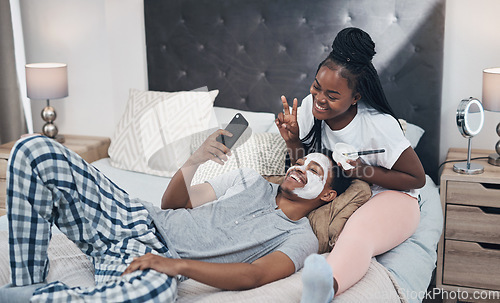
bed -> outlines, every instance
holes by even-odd
[[[259,1],[189,0],[157,1],[144,1],[149,91],[131,90],[125,114],[117,127],[109,153],[110,157],[92,163],[132,196],[157,203],[177,166],[192,152],[202,137],[194,135],[207,128],[223,127],[236,112],[241,112],[250,122],[252,132],[240,147],[241,153],[226,168],[251,166],[266,176],[278,176],[283,173],[283,146],[273,122],[276,113],[282,110],[280,96],[296,97],[300,100],[307,95],[317,65],[328,53],[332,39],[339,30],[347,26],[358,26],[369,32],[376,43],[377,54],[374,61],[391,104],[400,118],[404,119],[406,133],[425,167],[427,182],[421,193],[421,222],[415,234],[401,245],[373,259],[369,271],[361,281],[333,301],[338,302],[420,302],[430,284],[435,266],[437,245],[442,229],[443,220],[437,185],[442,61],[444,26],[444,0],[412,1],[352,1],[346,0],[292,1]],[[189,280],[179,283],[179,302],[299,302],[301,290],[300,271],[290,277],[253,290],[238,292],[223,291]],[[50,248],[51,268],[49,280],[59,279],[70,285],[91,286],[93,282],[91,263],[56,229]],[[0,286],[9,282],[7,245],[0,245]],[[219,167],[208,163],[195,178],[195,183],[222,172]],[[0,220],[0,241],[7,243],[7,223],[4,215]],[[164,108],[158,100],[168,99],[177,104],[176,110]],[[183,123],[187,117],[191,117],[189,130]],[[177,126],[161,121],[175,121],[182,123]],[[175,137],[177,132],[189,133],[184,137]],[[200,103],[190,102],[195,93]],[[202,113],[191,118],[194,111]]]

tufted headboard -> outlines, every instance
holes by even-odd
[[[371,35],[376,44],[374,64],[378,71],[387,96],[397,116],[423,128],[425,133],[416,149],[427,173],[436,181],[438,164],[444,27],[444,0],[293,0],[170,0],[166,1],[144,0],[149,89],[164,91],[189,90],[203,86],[220,91],[215,102],[217,106],[276,113],[282,110],[280,96],[296,97],[300,100],[307,95],[318,65],[328,54],[334,37],[344,27],[353,26],[361,28]]]

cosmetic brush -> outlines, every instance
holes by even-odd
[[[347,157],[354,156],[370,155],[369,154],[381,153],[385,152],[385,149],[377,149],[375,150],[360,151],[356,152],[343,153],[341,154]]]

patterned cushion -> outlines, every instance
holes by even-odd
[[[131,88],[128,102],[124,113],[116,128],[109,147],[110,163],[117,168],[161,176],[171,177],[190,155],[191,135],[208,129],[213,114],[213,102],[219,91],[192,91],[170,92],[141,91]]]
[[[235,169],[244,167],[251,168],[255,170],[262,175],[284,175],[285,165],[286,145],[280,134],[272,133],[256,133],[250,135],[248,139],[243,143],[238,142],[232,150],[232,155],[226,163],[222,165],[212,161],[208,161],[200,166],[194,176],[191,185],[202,183],[216,176]],[[201,145],[207,136],[198,136],[193,140],[192,153]]]

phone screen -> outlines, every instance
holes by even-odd
[[[246,129],[248,126],[248,121],[243,117],[241,113],[237,113],[230,122],[225,129],[226,130],[233,134],[232,138],[224,135],[221,135],[217,137],[217,141],[221,142],[223,144],[230,149],[231,149]]]

